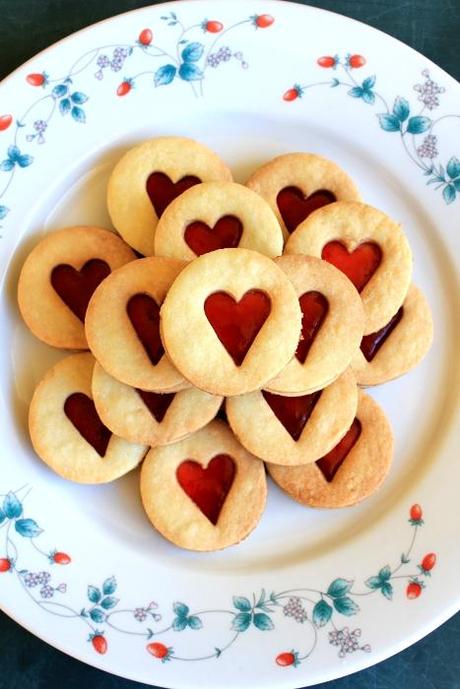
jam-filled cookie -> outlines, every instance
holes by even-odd
[[[98,363],[95,364],[92,382],[92,393],[98,414],[105,425],[114,433],[133,442],[146,443],[152,447],[168,444],[180,440],[203,427],[215,417],[222,403],[222,397],[214,396],[192,387],[178,392],[166,393],[148,392],[128,386],[118,381],[108,374]]]
[[[155,234],[155,255],[166,256],[179,259],[188,260],[217,249],[238,247],[252,249],[271,257],[279,256],[283,249],[283,235],[277,219],[270,207],[259,195],[242,185],[229,182],[210,182],[194,186],[185,192],[168,206],[158,223]]]
[[[116,165],[109,180],[107,201],[109,213],[114,225],[124,239],[139,252],[147,256],[154,255],[154,238],[157,222],[170,202],[186,190],[200,182],[219,181],[232,181],[231,171],[220,158],[210,149],[194,140],[182,137],[159,137],[147,141],[128,151]]]
[[[147,451],[147,445],[131,443],[111,433],[98,416],[92,397],[91,382],[95,360],[89,352],[72,355],[58,362],[45,376],[36,388],[29,410],[29,428],[33,447],[41,459],[52,469],[63,478],[80,483],[91,484],[107,483],[116,479],[130,471],[140,463]]]
[[[109,374],[128,385],[145,390],[159,392],[172,392],[189,386],[165,354],[160,335],[160,308],[170,286],[186,263],[174,259],[155,257],[136,260],[115,272],[95,291],[88,308],[86,322],[86,333],[90,349],[98,361]]]
[[[338,445],[315,463],[306,466],[284,467],[269,463],[268,470],[274,482],[291,497],[303,505],[321,508],[336,508],[354,505],[373,494],[383,482],[390,468],[393,454],[393,436],[389,422],[379,405],[369,396],[360,391],[357,413],[349,429]]]
[[[336,164],[315,154],[307,153],[290,153],[276,157],[255,171],[247,182],[247,186],[263,197],[269,204],[279,219],[286,239],[314,210],[337,201],[360,201],[360,194],[351,178]]]
[[[361,203],[338,202],[318,210],[300,225],[287,242],[285,250],[286,254],[304,254],[322,258],[342,270],[353,283],[361,295],[365,313],[365,334],[373,333],[386,325],[402,304],[409,288],[412,274],[412,256],[410,246],[400,226],[380,210]]]
[[[18,287],[18,303],[24,321],[36,337],[52,346],[68,349],[88,349],[84,328],[85,315],[89,300],[98,285],[114,270],[135,259],[135,255],[127,244],[111,231],[95,227],[81,226],[62,229],[49,234],[32,250],[25,262],[20,275]]]
[[[172,361],[186,379],[199,388],[218,395],[237,395],[259,388],[279,373],[294,355],[300,335],[301,313],[295,290],[283,271],[271,259],[251,250],[235,248],[218,250],[204,255],[189,263],[172,285],[161,310],[161,333],[165,348]]]
[[[430,308],[426,299],[421,291],[412,283],[403,305],[383,328],[364,337],[359,348],[352,359],[351,365],[356,376],[358,384],[366,386],[377,385],[401,376],[416,366],[426,354],[431,346],[433,335],[433,325]]]
[[[232,429],[244,447],[256,456],[266,461],[282,465],[296,465],[312,463],[332,448],[342,438],[355,416],[358,398],[358,391],[354,375],[348,370],[325,389],[308,395],[292,397],[278,395],[265,391],[256,391],[249,394],[231,398],[226,401],[226,411],[228,420]]]
[[[275,260],[276,264],[284,271],[296,290],[302,312],[302,332],[295,355],[278,376],[265,385],[266,390],[284,395],[302,395],[320,390],[337,378],[348,366],[361,341],[364,327],[364,314],[361,300],[357,291],[348,279],[338,270],[326,262],[316,258],[304,256],[285,255]]]
[[[240,445],[224,422],[216,420],[184,440],[173,444],[152,449],[148,454],[141,471],[141,495],[143,504],[150,521],[163,536],[177,545],[190,550],[205,551],[218,550],[239,542],[248,536],[258,523],[265,506],[267,488],[263,462],[252,456]]]

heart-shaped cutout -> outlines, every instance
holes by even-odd
[[[74,426],[82,436],[96,451],[101,457],[105,456],[111,436],[111,431],[103,424],[98,415],[93,400],[84,393],[72,393],[66,400],[64,404],[64,412]]]
[[[212,458],[206,468],[194,460],[188,459],[181,463],[176,470],[176,476],[180,486],[212,524],[216,525],[223,505],[233,483],[236,471],[234,460],[229,455],[219,454]]]
[[[311,394],[295,397],[290,397],[274,394],[267,391],[262,391],[264,398],[277,418],[291,436],[294,441],[298,441],[306,424],[310,417],[321,395],[322,391],[318,391]]]
[[[66,264],[60,264],[54,267],[51,273],[50,280],[53,288],[62,300],[81,321],[84,322],[88,304],[94,292],[98,286],[111,272],[109,265],[103,260],[95,258],[86,262],[78,272],[73,266]]]
[[[188,189],[197,184],[202,183],[198,177],[191,175],[187,175],[183,177],[175,183],[171,180],[169,176],[162,172],[154,172],[148,177],[146,185],[146,190],[158,218],[160,218],[167,206],[176,198]]]
[[[152,415],[158,423],[162,422],[175,396],[175,393],[157,393],[135,389]]]
[[[364,336],[361,342],[360,348],[364,356],[368,362],[372,361],[382,346],[400,322],[403,316],[403,308],[402,306],[389,322],[377,332]]]
[[[302,328],[301,337],[296,352],[296,357],[302,365],[305,361],[309,351],[323,323],[329,308],[328,300],[320,293],[316,291],[311,291],[303,294],[300,298],[299,302],[302,312]]]
[[[282,218],[289,233],[292,233],[300,223],[308,217],[314,211],[337,200],[335,195],[331,192],[324,189],[318,190],[306,197],[300,189],[294,186],[290,186],[282,189],[277,196],[277,205]]]
[[[218,220],[212,229],[205,223],[201,221],[195,221],[187,226],[184,235],[184,240],[194,253],[199,256],[212,251],[225,248],[233,248],[238,247],[243,231],[243,226],[241,222],[236,216],[224,216]]]
[[[316,462],[317,465],[328,482],[332,482],[338,470],[358,440],[361,433],[362,427],[359,420],[355,418],[350,428],[340,442],[328,453]]]
[[[332,241],[325,245],[322,251],[322,259],[327,261],[343,272],[353,283],[358,291],[361,292],[377,270],[382,260],[382,253],[380,247],[373,242],[365,242],[361,244],[353,251],[349,253],[346,247],[340,241]]]
[[[137,335],[153,365],[157,365],[164,354],[164,350],[160,335],[160,308],[153,298],[146,294],[139,293],[132,296],[127,303],[127,313]]]
[[[206,298],[204,309],[207,317],[222,344],[233,359],[236,365],[240,366],[271,311],[271,302],[269,296],[261,290],[253,289],[245,293],[238,303],[234,298],[225,292],[217,292]]]

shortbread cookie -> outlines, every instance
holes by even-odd
[[[264,391],[257,391],[226,400],[226,412],[230,426],[244,447],[253,454],[268,462],[284,465],[296,465],[312,463],[332,448],[343,436],[350,425],[356,413],[358,394],[355,377],[349,369],[324,390],[309,395],[293,397],[282,396]]]
[[[318,257],[330,262],[345,273],[353,283],[361,295],[365,312],[365,334],[373,333],[383,327],[391,318],[403,303],[410,284],[412,273],[412,254],[407,240],[399,225],[382,212],[372,207],[361,203],[338,202],[329,206],[319,209],[300,225],[290,238],[285,248],[286,254],[304,254]]]
[[[302,312],[302,332],[295,355],[278,376],[265,385],[265,390],[284,395],[304,395],[321,389],[337,378],[348,366],[353,356],[359,348],[364,328],[364,314],[360,296],[349,280],[338,270],[323,260],[305,256],[286,255],[275,260],[276,264],[284,271],[294,286]]]
[[[174,259],[153,257],[135,261],[112,274],[95,292],[88,307],[86,322],[86,333],[90,348],[97,360],[108,373],[125,384],[145,390],[159,392],[171,392],[190,387],[165,354],[160,336],[160,308],[170,286],[186,263]]]
[[[88,349],[84,329],[84,320],[88,303],[96,287],[114,270],[135,259],[135,255],[125,242],[112,232],[101,228],[85,226],[64,228],[45,236],[29,255],[24,264],[20,275],[18,287],[18,302],[22,317],[35,336],[46,343],[56,347],[68,349]]]
[[[276,375],[294,355],[300,335],[301,312],[294,288],[284,273],[272,260],[253,251],[237,248],[217,250],[199,257],[186,267],[172,285],[161,310],[161,333],[165,348],[172,361],[186,379],[197,387],[213,394],[226,395],[240,394],[259,388]]]
[[[138,465],[147,452],[147,446],[142,444],[134,444],[112,434],[99,418],[92,399],[91,381],[95,360],[89,352],[69,356],[56,364],[45,376],[36,388],[29,410],[29,425],[31,440],[37,454],[54,471],[62,477],[79,483],[92,484],[106,483],[118,478],[130,471]]]
[[[279,256],[283,249],[283,234],[277,219],[270,207],[259,195],[242,185],[229,182],[210,182],[194,186],[185,192],[168,206],[158,223],[155,234],[155,255],[166,256],[179,259],[188,260],[217,249],[238,247],[252,249],[271,257]]]
[[[192,387],[176,393],[162,393],[148,392],[125,385],[106,373],[97,362],[94,369],[92,384],[92,392],[97,411],[104,424],[114,433],[133,442],[146,443],[152,447],[168,444],[184,438],[208,424],[216,415],[222,403],[223,398],[209,394]]]
[[[129,244],[144,255],[149,256],[154,254],[154,238],[156,225],[163,212],[170,202],[187,189],[201,182],[218,181],[232,181],[231,171],[220,158],[210,149],[194,140],[182,137],[159,137],[147,141],[128,151],[116,165],[109,180],[107,202],[110,216],[115,227]]]
[[[360,385],[377,385],[399,377],[413,368],[421,361],[428,351],[431,345],[433,336],[433,325],[430,308],[423,294],[416,286],[412,284],[403,305],[385,326],[380,330],[364,337],[359,348],[352,359],[351,365]]]
[[[335,163],[319,156],[309,153],[290,153],[276,157],[255,171],[247,182],[247,186],[262,196],[269,204],[279,219],[286,238],[294,231],[299,224],[318,208],[336,201],[360,201],[360,194],[351,178]]]
[[[150,450],[143,465],[141,475],[141,496],[144,507],[151,522],[164,537],[183,548],[200,551],[218,550],[242,541],[255,528],[264,510],[266,498],[266,481],[263,463],[251,455],[240,445],[224,422],[216,420],[181,442]]]
[[[356,417],[346,434],[335,448],[315,463],[304,466],[284,467],[273,464],[268,464],[268,471],[273,480],[291,497],[303,505],[322,508],[336,508],[354,505],[373,494],[383,482],[390,468],[393,454],[393,437],[390,425],[383,411],[373,399],[361,391]]]

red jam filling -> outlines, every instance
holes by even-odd
[[[152,415],[158,423],[162,422],[175,396],[175,393],[157,393],[135,389]]]
[[[240,366],[259,332],[270,314],[271,308],[271,301],[267,294],[261,290],[253,289],[245,293],[238,303],[234,298],[225,292],[217,292],[206,298],[204,309],[207,317],[222,344],[233,359],[236,365]]]
[[[176,475],[178,482],[184,491],[191,499],[212,524],[216,525],[223,505],[233,483],[236,471],[234,460],[229,455],[219,454],[214,457],[205,468],[196,461],[188,459],[181,463],[176,470]]]
[[[109,265],[105,261],[95,258],[87,261],[78,272],[73,266],[66,264],[61,264],[54,267],[50,277],[51,285],[62,300],[81,321],[84,322],[88,304],[94,292],[98,286],[111,272]]]
[[[184,235],[184,240],[194,253],[198,256],[218,249],[238,247],[243,230],[242,223],[236,216],[224,216],[217,221],[213,228],[201,221],[195,221],[187,226]]]
[[[137,335],[153,365],[157,365],[164,354],[164,350],[160,336],[160,308],[153,298],[146,294],[139,293],[132,296],[127,303],[127,313]]]
[[[327,299],[320,293],[316,291],[311,291],[302,295],[299,300],[300,305],[302,312],[302,328],[301,337],[296,352],[297,359],[303,364],[306,359],[312,344],[318,333],[323,323],[328,311],[329,305]]]
[[[175,183],[163,172],[154,172],[147,178],[146,188],[147,192],[158,218],[160,218],[167,206],[176,198],[188,189],[197,184],[202,183],[198,177],[191,175],[185,176]]]
[[[66,400],[64,404],[64,412],[74,426],[82,436],[96,451],[101,457],[105,456],[111,436],[111,431],[103,424],[98,415],[93,400],[83,393],[72,393]]]
[[[274,394],[267,391],[262,391],[263,396],[273,412],[280,422],[292,437],[294,441],[298,441],[306,424],[310,417],[321,395],[321,391],[306,395],[295,397],[290,397]]]
[[[328,453],[316,462],[316,463],[328,482],[332,482],[336,473],[358,440],[360,436],[362,428],[360,421],[356,417],[350,428],[340,442]]]
[[[364,336],[361,342],[360,348],[364,356],[368,362],[372,361],[380,349],[396,327],[397,327],[403,317],[403,306],[398,311],[386,325],[377,332]]]
[[[289,233],[292,233],[300,223],[304,220],[314,211],[337,200],[335,195],[331,192],[323,189],[316,191],[307,197],[303,193],[300,189],[294,186],[283,188],[277,195],[277,205],[282,218]]]
[[[322,259],[326,260],[344,273],[353,283],[358,291],[361,292],[377,270],[382,260],[382,253],[380,247],[376,244],[372,242],[365,242],[359,245],[353,252],[349,253],[346,247],[340,241],[332,241],[325,245],[322,251]]]

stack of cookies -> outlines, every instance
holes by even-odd
[[[258,169],[244,186],[233,182],[231,172],[215,153],[191,139],[168,137],[151,140],[127,152],[113,170],[108,187],[108,208],[118,235],[106,229],[85,226],[66,228],[48,235],[34,248],[23,266],[17,291],[22,318],[37,337],[54,347],[82,351],[60,361],[37,386],[30,408],[30,435],[37,454],[61,477],[83,483],[105,483],[123,475],[141,463],[141,498],[150,521],[164,536],[183,548],[212,551],[242,541],[259,522],[267,498],[266,472],[289,495],[306,506],[336,508],[355,504],[374,493],[389,471],[393,449],[392,431],[383,411],[361,388],[390,381],[414,367],[428,351],[432,337],[431,312],[420,290],[411,283],[412,254],[401,227],[382,212],[363,203],[355,184],[336,164],[312,154],[296,153],[280,156]]]

